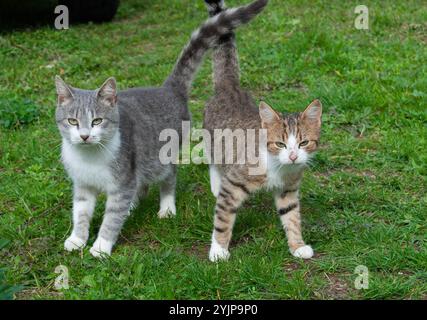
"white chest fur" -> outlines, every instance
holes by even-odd
[[[287,186],[290,186],[294,184],[296,180],[300,175],[305,165],[298,164],[286,165],[281,165],[278,159],[271,156],[267,153],[265,157],[267,162],[267,188],[272,189],[281,189]]]
[[[299,176],[302,169],[302,165],[284,165],[281,169],[271,168],[267,168],[267,187],[273,189],[281,189],[287,186],[291,186],[296,181],[294,177]]]
[[[67,171],[74,183],[84,186],[89,186],[103,192],[111,190],[114,185],[114,178],[112,168],[115,164],[114,156],[117,150],[117,146],[112,146],[115,150],[112,152],[88,146],[77,146],[70,145],[67,141],[63,141],[62,148],[62,160]]]

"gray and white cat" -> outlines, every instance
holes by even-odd
[[[107,193],[107,199],[104,217],[98,236],[90,251],[93,256],[110,255],[112,248],[131,209],[148,190],[149,184],[160,182],[160,210],[158,214],[161,218],[176,215],[175,200],[176,166],[160,164],[159,152],[163,144],[159,142],[160,132],[165,129],[175,129],[182,139],[182,121],[190,121],[190,114],[187,106],[189,89],[194,75],[205,53],[220,36],[249,21],[265,7],[267,0],[258,0],[246,6],[228,10],[217,16],[206,21],[193,35],[189,43],[184,49],[172,72],[162,86],[157,88],[135,88],[118,92],[115,79],[110,77],[98,90],[85,90],[74,88],[66,84],[58,75],[55,80],[58,98],[56,113],[56,121],[62,137],[62,160],[66,169],[74,184],[73,207],[73,231],[64,244],[66,250],[71,251],[85,246],[89,236],[89,226],[94,211],[97,195],[101,192]]]

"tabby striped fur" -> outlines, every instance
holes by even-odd
[[[310,258],[314,255],[312,248],[305,244],[302,236],[299,195],[299,189],[304,169],[317,148],[320,135],[321,113],[322,108],[319,100],[313,101],[304,112],[286,115],[279,114],[264,102],[257,108],[250,94],[241,89],[239,78],[239,65],[234,33],[230,33],[221,37],[215,49],[213,57],[213,75],[215,96],[207,103],[204,114],[204,128],[213,133],[215,129],[267,129],[267,146],[260,146],[259,150],[263,153],[267,168],[267,172],[262,175],[249,175],[249,165],[210,165],[211,189],[216,199],[212,244],[209,256],[211,261],[225,260],[230,256],[229,247],[237,211],[244,201],[253,193],[262,188],[270,188],[275,195],[275,202],[277,211],[288,239],[288,246],[290,251],[294,256],[302,258]],[[205,0],[210,15],[215,15],[225,9],[223,0]]]

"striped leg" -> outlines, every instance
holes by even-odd
[[[70,251],[76,250],[84,247],[85,246],[89,236],[89,229],[91,218],[92,218],[96,202],[96,194],[94,190],[87,188],[79,186],[74,186],[73,205],[73,230],[71,235],[65,240],[64,246],[65,250]]]
[[[230,256],[228,249],[232,234],[232,230],[235,222],[237,210],[243,202],[249,196],[249,191],[246,186],[226,176],[222,179],[221,188],[218,195],[216,204],[214,222],[214,228],[212,236],[212,242],[209,257],[209,259],[213,262],[220,260],[227,260]]]
[[[109,193],[107,195],[106,209],[101,227],[99,231],[98,236],[90,251],[94,257],[100,257],[104,255],[111,255],[111,250],[117,239],[124,223],[129,215],[131,203],[135,196],[135,190],[129,191],[125,191],[117,190],[117,191]]]
[[[303,241],[301,229],[300,206],[298,196],[298,189],[293,190],[286,190],[281,193],[276,194],[275,199],[277,209],[283,226],[287,235],[290,252],[296,257],[307,259],[311,258],[313,255],[313,249]]]

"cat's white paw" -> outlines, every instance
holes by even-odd
[[[73,234],[65,240],[64,245],[64,249],[71,252],[72,251],[81,249],[86,246],[86,241],[83,240]]]
[[[313,250],[310,245],[306,245],[299,248],[294,251],[293,256],[304,259],[308,259],[312,258],[314,254]]]
[[[165,196],[161,201],[160,205],[160,209],[158,213],[158,217],[162,219],[164,218],[168,218],[172,217],[176,215],[175,198],[174,196]]]
[[[229,251],[221,246],[217,241],[213,238],[210,250],[209,256],[209,260],[212,262],[225,261],[229,259],[230,255]]]
[[[90,252],[94,257],[98,258],[107,257],[111,255],[112,248],[114,243],[110,241],[104,239],[100,237],[98,237],[93,245],[90,250]]]
[[[229,259],[230,255],[229,251],[227,249],[220,247],[219,248],[211,246],[210,252],[209,255],[209,260],[212,262],[225,261]]]
[[[158,212],[158,216],[160,219],[171,218],[175,216],[176,216],[176,212],[171,210],[172,209],[168,209],[166,210],[161,210]]]

